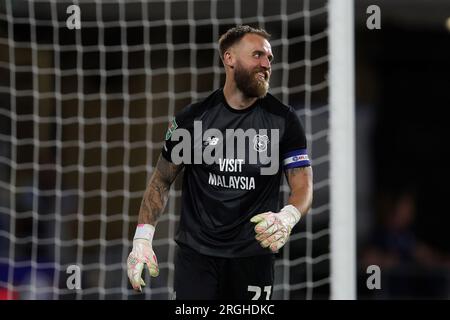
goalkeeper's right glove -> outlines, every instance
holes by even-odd
[[[159,275],[159,271],[157,259],[152,247],[152,241],[155,230],[154,226],[147,224],[139,224],[137,227],[133,242],[133,248],[127,259],[127,273],[133,289],[142,291],[141,286],[145,286],[145,283],[141,277],[144,266],[146,263],[151,276],[155,277]]]

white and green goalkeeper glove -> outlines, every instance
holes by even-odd
[[[287,205],[279,213],[269,212],[256,215],[249,221],[257,223],[255,227],[256,237],[255,237],[262,247],[266,248],[269,247],[272,252],[275,252],[285,245],[288,239],[292,229],[301,217],[300,211],[292,205]]]
[[[159,275],[159,271],[157,259],[152,247],[152,241],[155,230],[154,226],[147,224],[139,224],[137,227],[133,242],[133,248],[127,259],[127,273],[133,289],[142,291],[141,286],[145,286],[145,283],[141,277],[145,264],[147,265],[149,272],[152,277],[155,277]]]

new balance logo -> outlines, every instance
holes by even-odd
[[[207,139],[204,143],[205,146],[211,145],[214,146],[218,144],[219,140],[219,138],[213,136],[208,138]]]

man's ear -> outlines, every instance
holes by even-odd
[[[232,69],[234,68],[235,61],[234,56],[231,51],[227,50],[228,51],[225,51],[223,58],[223,62],[224,64]]]

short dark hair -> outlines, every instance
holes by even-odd
[[[227,50],[236,43],[240,41],[246,34],[255,34],[260,36],[268,40],[270,39],[271,35],[262,28],[254,28],[247,25],[239,25],[228,30],[220,37],[219,42],[220,57],[223,59],[225,51]]]

